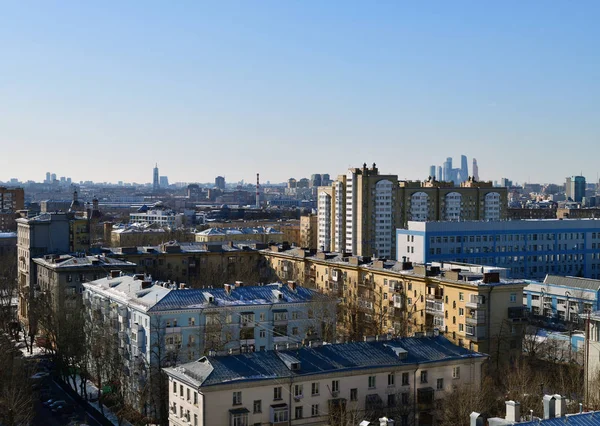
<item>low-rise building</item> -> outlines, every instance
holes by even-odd
[[[600,280],[568,276],[547,275],[543,282],[529,282],[523,291],[523,303],[534,317],[542,317],[548,320],[557,320],[582,325],[585,318],[585,313],[600,310]]]
[[[265,424],[276,425],[357,425],[364,419],[375,420],[385,413],[396,420],[398,425],[409,424],[432,425],[435,401],[449,395],[455,386],[466,384],[478,389],[482,376],[482,365],[488,356],[454,345],[442,336],[422,337],[327,345],[280,351],[262,352],[226,357],[207,356],[178,367],[163,369],[169,377],[169,426],[205,426]]]
[[[157,224],[141,223],[132,224],[117,226],[113,226],[110,231],[110,243],[112,247],[135,246],[144,246],[157,245],[165,242],[169,240],[168,236],[169,236],[168,228],[163,228]]]
[[[459,222],[408,222],[408,229],[396,229],[398,259],[405,259],[418,263],[427,263],[437,261],[456,261],[497,266],[510,269],[512,277],[540,280],[548,274],[567,275],[578,275],[588,278],[600,278],[600,219],[555,219],[550,220],[477,221]]]
[[[271,227],[254,227],[250,228],[209,228],[203,231],[196,233],[196,242],[202,242],[206,243],[217,242],[239,242],[270,243],[281,243],[284,239],[284,233]]]
[[[318,216],[315,214],[308,214],[310,215],[301,216],[300,221],[300,242],[299,246],[303,248],[315,250],[317,249],[318,241]]]
[[[171,210],[161,209],[153,209],[145,211],[139,211],[134,213],[130,213],[130,223],[155,223],[162,226],[168,226],[173,229],[181,227],[184,221],[184,215]]]

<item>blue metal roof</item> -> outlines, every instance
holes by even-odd
[[[526,422],[518,423],[518,426],[532,426],[536,425],[545,426],[562,426],[566,425],[573,426],[595,426],[600,425],[600,410],[595,412],[591,412],[579,414],[574,414],[552,419],[540,420],[535,420]]]
[[[288,350],[279,352],[273,351],[257,352],[238,355],[211,357],[206,357],[214,369],[203,382],[202,386],[216,385],[228,382],[237,382],[291,377],[324,373],[402,365],[421,364],[445,360],[463,359],[471,357],[482,358],[487,356],[455,345],[441,335],[434,337],[410,337],[386,341],[368,342],[359,342],[325,345],[317,347],[304,347],[294,350]],[[300,362],[300,368],[294,371],[287,368],[283,359],[286,353]],[[396,355],[393,348],[402,348],[409,353],[403,358]],[[181,366],[193,373],[195,363],[189,363]]]
[[[193,289],[173,290],[152,307],[149,311],[163,311],[206,308],[209,307],[224,307],[260,305],[273,305],[289,303],[305,303],[311,301],[315,296],[320,294],[315,291],[298,285],[295,290],[291,290],[287,285],[270,284],[262,286],[245,286],[233,288],[228,295],[224,288],[212,289]],[[276,291],[282,292],[282,299],[277,298]],[[215,300],[211,303],[207,302],[209,294]]]

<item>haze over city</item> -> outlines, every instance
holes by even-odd
[[[567,175],[582,174],[595,181],[600,124],[597,118],[599,59],[594,53],[600,35],[596,20],[600,5],[592,1],[573,4],[554,2],[451,3],[435,2],[425,5],[398,3],[361,4],[356,2],[304,3],[277,2],[212,4],[188,2],[167,5],[163,3],[6,3],[0,17],[0,40],[4,40],[0,89],[0,142],[3,148],[3,161],[0,179],[41,180],[48,169],[78,180],[150,182],[150,169],[156,161],[171,181],[211,181],[215,175],[226,174],[228,181],[253,180],[256,172],[274,183],[318,169],[336,175],[364,162],[376,162],[380,170],[409,179],[423,179],[428,166],[464,154],[479,160],[481,179],[497,180],[506,175],[515,181],[562,182]]]

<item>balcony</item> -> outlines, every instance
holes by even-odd
[[[472,325],[467,324],[465,327],[465,334],[468,339],[472,341],[477,342],[482,341],[486,339],[485,331],[485,327],[479,327]]]
[[[359,300],[358,303],[358,307],[359,311],[366,312],[368,312],[369,313],[373,311],[373,302],[366,300]]]
[[[440,301],[430,300],[426,300],[426,306],[425,310],[427,314],[442,316],[444,315],[444,311],[443,304],[440,298]]]
[[[476,325],[480,325],[484,324],[486,320],[485,311],[475,311],[475,312],[471,314],[466,317],[466,322],[467,324]]]
[[[483,309],[485,306],[483,297],[481,297],[477,295],[471,295],[470,299],[466,301],[465,305],[467,308],[476,309]]]
[[[508,310],[508,318],[514,322],[518,322],[523,321],[527,318],[527,308],[525,307],[509,307]],[[564,312],[563,315],[564,317]]]

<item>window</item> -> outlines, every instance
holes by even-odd
[[[173,382],[173,393],[176,394],[177,394],[177,383],[175,382]]]
[[[186,390],[186,400],[189,401],[191,400],[191,395],[190,390],[188,387]]]
[[[184,393],[183,388],[182,384],[181,386],[180,384],[180,397],[183,398]]]
[[[406,393],[402,393],[401,399],[402,403],[403,404],[405,405],[409,403],[409,393],[405,392]]]
[[[262,338],[266,338],[266,330],[262,329],[259,332],[259,337]]]
[[[188,326],[194,326],[195,324],[195,317],[189,317],[188,320]]]
[[[315,382],[311,384],[311,394],[312,396],[319,395],[319,383],[317,382]]]
[[[459,379],[460,377],[460,367],[453,367],[453,371],[452,375],[453,379]]]
[[[420,377],[421,381],[421,383],[427,383],[427,379],[428,379],[427,375],[427,371],[421,371]]]
[[[256,415],[256,413],[261,413],[262,411],[262,405],[261,400],[255,400],[253,404],[253,411]]]
[[[261,322],[265,321],[265,313],[260,313],[259,317]]]
[[[368,385],[369,389],[372,389],[376,387],[376,376],[368,376]]]
[[[358,389],[356,388],[352,388],[350,391],[350,400],[353,401],[357,401],[358,397]]]
[[[193,404],[197,406],[198,404],[198,393],[196,392],[194,392],[194,395]]]
[[[443,390],[444,386],[443,382],[443,378],[438,378],[437,380],[437,384],[436,389],[439,390]]]
[[[231,417],[231,426],[248,426],[248,413],[239,413],[233,414],[232,412]]]
[[[459,301],[464,301],[464,294],[463,292],[459,292]]]
[[[387,406],[390,407],[396,406],[395,405],[395,394],[389,394],[387,398]]]
[[[511,293],[510,296],[510,303],[516,303],[517,296],[516,293]]]
[[[233,405],[241,405],[242,403],[242,392],[240,391],[234,391],[233,394]]]
[[[459,316],[464,316],[464,308],[459,308]]]
[[[395,375],[393,373],[389,373],[391,374],[388,374],[388,386],[395,386]]]
[[[273,423],[286,422],[288,421],[288,411],[287,406],[285,407],[277,408],[273,408]]]
[[[408,372],[404,372],[403,374],[402,372],[402,386],[406,386],[409,385],[409,374]]]
[[[301,406],[296,406],[295,409],[295,419],[302,419],[303,417],[303,407]]]
[[[282,398],[282,388],[280,387],[275,387],[274,390],[274,395],[273,399],[276,400],[281,400]]]
[[[298,327],[292,327],[292,335],[298,335]]]
[[[339,380],[332,380],[332,392],[339,392]]]
[[[459,332],[463,332],[464,330],[464,324],[460,323],[459,326]]]
[[[318,416],[319,414],[319,404],[313,404],[311,407],[311,416],[314,417]]]
[[[298,318],[298,313],[299,312],[295,311],[293,312],[292,313],[292,320],[297,320]]]
[[[296,384],[294,387],[294,397],[297,398],[301,398],[303,395],[303,385],[301,384]]]
[[[196,414],[194,414],[194,426],[198,426],[198,415]]]

